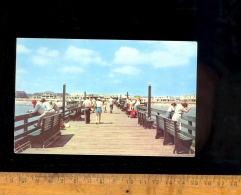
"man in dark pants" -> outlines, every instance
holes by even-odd
[[[85,101],[83,102],[82,107],[84,107],[85,120],[85,124],[89,124],[90,122],[90,116],[91,102],[89,98],[89,96],[87,96]]]

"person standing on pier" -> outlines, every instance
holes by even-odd
[[[91,109],[93,114],[95,112],[96,100],[95,96],[94,99],[93,97],[91,101],[92,103],[92,108]]]
[[[179,105],[177,105],[174,113],[172,117],[173,122],[174,121],[177,121],[177,125],[179,129],[180,131],[181,129],[181,118],[183,113],[187,113],[189,112],[191,108],[188,108],[188,104],[185,102],[183,102]]]
[[[113,113],[113,101],[112,97],[110,97],[109,102],[110,109],[110,113]]]
[[[140,104],[140,99],[137,99],[137,100],[134,106],[134,110],[138,111],[138,107]]]
[[[96,116],[96,124],[100,124],[102,109],[103,103],[100,98],[101,97],[98,97],[96,103],[96,110],[95,108]]]
[[[166,118],[171,119],[172,119],[172,116],[175,110],[176,104],[174,101],[172,104],[171,102],[171,105],[168,109],[166,113]]]
[[[84,107],[85,120],[85,124],[89,124],[90,122],[90,112],[92,105],[91,100],[90,102],[89,96],[87,96],[85,101],[83,102],[82,107]]]

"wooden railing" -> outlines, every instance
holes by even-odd
[[[39,128],[34,127],[34,123],[35,125],[38,121],[38,114],[36,113],[27,113],[29,114],[25,114],[17,116],[14,117],[14,123],[15,121],[14,128],[14,151],[17,152],[25,150],[25,149],[30,147],[30,145],[28,137],[29,134],[32,133],[38,129]],[[72,104],[65,107],[65,111],[63,114],[63,107],[59,107],[59,112],[62,113],[62,118],[63,116],[65,117],[61,119],[65,122],[67,122],[70,120],[70,116],[71,112],[73,112],[78,108],[78,104]]]
[[[187,129],[187,131],[186,133],[193,135],[195,138],[196,133],[196,117],[187,115],[183,115],[181,124],[183,128]],[[164,110],[153,108],[151,108],[151,119],[154,120],[154,126],[156,123],[156,115],[159,115],[165,117],[166,111]],[[147,111],[147,107],[145,106],[138,106],[138,111]],[[192,146],[195,147],[195,139],[194,139],[192,143]]]

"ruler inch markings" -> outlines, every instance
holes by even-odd
[[[54,194],[65,194],[70,189],[72,194],[80,192],[91,194],[98,192],[106,194],[108,190],[113,188],[112,193],[119,194],[132,193],[137,192],[143,194],[158,194],[162,191],[164,195],[169,193],[178,194],[183,194],[193,191],[198,193],[196,194],[205,193],[225,193],[227,192],[241,195],[241,176],[227,175],[229,176],[221,175],[174,175],[130,174],[85,174],[73,173],[75,174],[67,173],[52,174],[46,173],[0,173],[0,192],[3,194],[10,194],[26,192],[26,195],[30,194],[36,190],[36,194],[41,195],[45,193]],[[56,193],[50,189],[57,190]],[[101,192],[97,190],[101,188]],[[42,193],[41,190],[45,190]],[[10,187],[14,186],[13,189]]]

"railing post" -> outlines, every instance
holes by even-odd
[[[188,125],[192,126],[192,121],[188,121]],[[192,130],[188,129],[188,133],[191,134],[192,134]]]
[[[149,85],[148,88],[148,118],[150,118],[151,110],[151,85]]]
[[[64,84],[63,87],[63,99],[62,103],[63,109],[63,122],[65,118],[65,96],[66,88],[66,84]]]
[[[27,132],[28,130],[28,125],[27,127],[28,120],[28,116],[24,118],[24,132]]]

